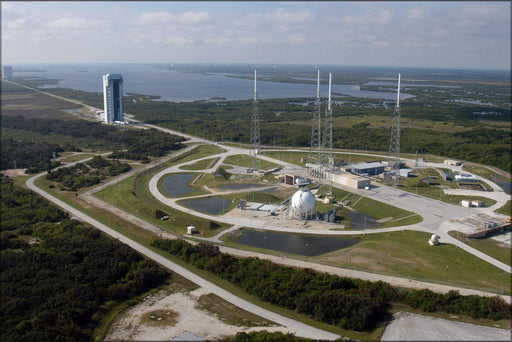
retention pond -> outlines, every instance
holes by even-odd
[[[352,246],[358,243],[359,239],[350,238],[326,237],[307,236],[307,235],[281,233],[262,231],[244,230],[242,235],[237,242],[244,245],[261,248],[274,250],[289,253],[308,256],[315,256],[327,253]]]
[[[166,177],[162,183],[162,187],[164,191],[168,196],[173,197],[181,197],[197,190],[188,186],[188,183],[193,180],[196,175],[192,173],[178,173],[176,174],[171,174]]]
[[[205,197],[193,199],[185,200],[181,203],[186,206],[194,210],[202,212],[209,214],[216,215],[221,213],[230,207],[231,201],[219,196],[212,197]]]

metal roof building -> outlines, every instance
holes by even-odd
[[[346,167],[351,172],[355,174],[361,175],[365,174],[370,176],[377,175],[384,172],[385,166],[380,162],[371,162],[369,163],[365,163],[353,164]]]

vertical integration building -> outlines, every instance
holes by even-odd
[[[124,122],[123,105],[122,101],[123,93],[123,79],[121,75],[117,74],[107,74],[103,76],[104,107],[104,121],[107,123]]]
[[[5,79],[12,79],[13,77],[13,70],[11,66],[2,66],[1,70],[2,74],[2,78]]]

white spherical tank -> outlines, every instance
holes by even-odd
[[[291,206],[290,208],[293,216],[299,218],[305,217],[312,216],[316,213],[316,200],[314,195],[307,189],[301,189],[292,196],[291,201]]]

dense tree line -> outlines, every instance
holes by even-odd
[[[91,340],[91,333],[105,313],[106,302],[130,299],[160,284],[168,278],[169,274],[155,263],[144,259],[129,247],[78,221],[69,219],[68,215],[30,191],[14,185],[10,179],[2,177],[1,182],[0,285],[1,296],[0,311],[1,328],[0,339],[4,341],[35,340]]]
[[[279,306],[305,314],[315,319],[346,329],[360,331],[373,329],[387,317],[390,303],[401,303],[428,312],[440,311],[471,316],[475,318],[509,319],[511,306],[497,297],[461,296],[456,290],[445,294],[438,294],[428,290],[409,290],[394,288],[382,281],[374,282],[345,278],[318,272],[308,269],[296,269],[275,264],[269,261],[255,258],[238,258],[220,252],[217,246],[205,243],[193,245],[181,240],[153,240],[152,245],[167,251],[185,261],[229,281],[262,300]]]
[[[165,133],[154,129],[145,130],[133,129],[124,129],[114,126],[83,120],[49,120],[34,118],[29,120],[19,116],[2,116],[2,127],[7,128],[35,132],[46,135],[55,134],[87,139],[94,148],[113,149],[117,151],[111,158],[138,160],[148,162],[151,156],[157,157],[182,147],[183,138]],[[30,172],[39,172],[55,167],[51,160],[53,152],[76,151],[85,146],[73,146],[68,144],[62,145],[56,143],[52,144],[44,142],[38,144],[21,142],[11,139],[2,139],[2,150],[1,163],[2,169],[13,168],[13,160],[17,161],[17,167],[21,168],[28,167]]]
[[[61,163],[51,160],[53,157],[53,152],[61,152],[64,150],[60,145],[43,142],[38,143],[17,141],[11,138],[10,139],[1,139],[1,168],[2,170],[14,168],[14,162],[16,162],[16,168],[28,168],[26,172],[29,173],[34,173],[43,170],[47,170],[56,167]]]

